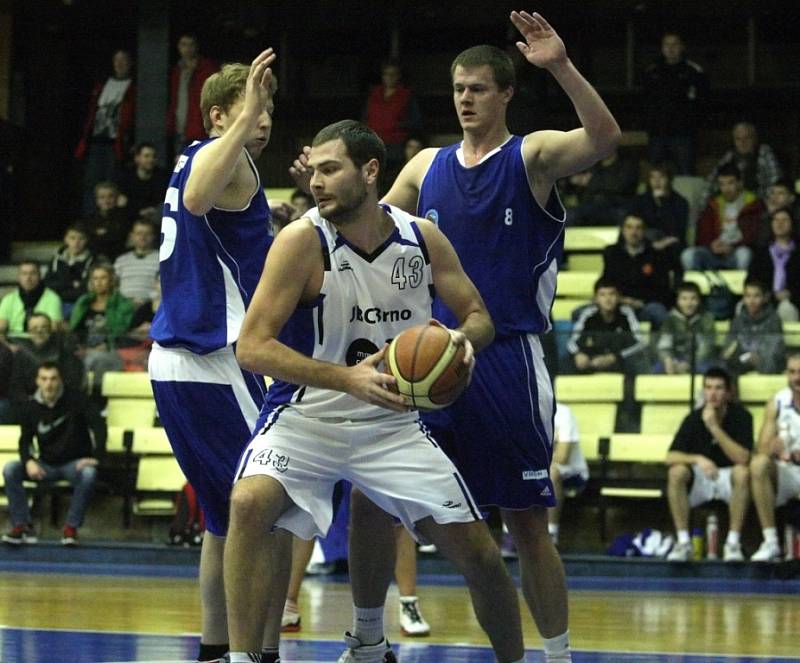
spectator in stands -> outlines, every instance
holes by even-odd
[[[154,144],[147,142],[141,142],[135,146],[132,166],[123,170],[119,176],[119,184],[120,194],[117,202],[118,206],[125,208],[129,219],[146,218],[160,221],[161,215],[161,207],[163,203],[169,179],[168,174],[157,164],[157,151]]]
[[[135,128],[135,111],[136,89],[132,79],[132,58],[126,50],[116,50],[112,58],[113,74],[103,83],[97,84],[92,91],[88,106],[88,111],[79,143],[75,151],[75,158],[84,163],[83,186],[83,212],[87,215],[93,211],[92,193],[97,182],[114,180],[121,165],[127,156]]]
[[[711,199],[698,220],[696,234],[696,246],[685,249],[680,257],[686,270],[747,269],[752,257],[752,248],[757,240],[759,220],[764,208],[755,193],[745,188],[739,171],[733,163],[720,167],[717,177],[720,189],[720,194]]]
[[[15,399],[25,400],[35,392],[38,367],[44,362],[55,363],[58,367],[62,382],[70,390],[79,391],[83,388],[85,381],[85,372],[82,361],[75,354],[76,348],[72,336],[54,328],[51,320],[45,313],[34,313],[27,322],[28,338],[19,340],[17,351],[14,356],[14,367],[11,380],[12,393]]]
[[[294,220],[302,217],[310,209],[315,206],[315,203],[312,195],[300,189],[295,189],[292,194],[290,199],[290,203],[293,209],[291,219]]]
[[[88,248],[88,236],[86,228],[81,222],[73,222],[67,227],[64,237],[64,244],[54,254],[45,277],[45,284],[60,296],[62,303],[62,315],[68,319],[75,302],[79,297],[87,292],[88,274],[94,260],[94,256]]]
[[[763,542],[750,559],[755,562],[775,562],[781,559],[781,549],[776,529],[775,510],[793,499],[800,499],[800,353],[794,352],[787,359],[786,367],[788,386],[778,391],[766,404],[762,426],[758,439],[757,452],[750,464],[752,493],[763,534]]]
[[[119,188],[115,183],[108,181],[102,181],[95,186],[95,214],[87,220],[87,228],[89,236],[89,247],[98,259],[102,259],[110,262],[123,253],[127,244],[130,225],[126,211],[119,206]]]
[[[185,33],[178,38],[177,49],[180,56],[178,62],[171,68],[170,78],[169,103],[166,120],[166,130],[171,143],[172,155],[180,155],[185,147],[193,141],[207,139],[207,133],[204,127],[200,106],[200,97],[203,84],[208,77],[219,69],[218,64],[200,54],[197,37],[193,34]]]
[[[708,96],[708,79],[702,68],[696,63],[685,58],[685,47],[681,37],[672,31],[663,35],[661,43],[661,58],[646,69],[643,77],[644,99],[649,139],[649,158],[651,162],[669,161],[675,164],[676,172],[685,175],[693,174],[694,170],[696,132],[699,122],[699,112]]]
[[[791,322],[800,320],[800,253],[795,236],[793,218],[788,209],[779,209],[770,214],[771,240],[767,247],[756,248],[748,273],[748,278],[772,287],[772,295],[778,315],[783,322]]]
[[[7,343],[9,339],[24,335],[28,321],[35,312],[42,312],[46,314],[55,322],[60,322],[62,318],[62,304],[58,295],[52,290],[46,287],[41,277],[41,271],[37,262],[30,260],[25,260],[18,265],[18,287],[0,300],[0,342]]]
[[[89,284],[89,292],[77,300],[70,319],[70,328],[76,335],[78,342],[78,354],[82,357],[86,370],[94,373],[93,383],[98,392],[102,382],[102,376],[106,371],[121,370],[124,365],[120,356],[116,351],[117,342],[130,328],[133,316],[133,307],[129,300],[116,291],[114,268],[106,264],[98,264],[91,269]]]
[[[672,178],[668,168],[663,164],[656,164],[649,167],[647,179],[647,190],[634,198],[629,207],[629,213],[642,218],[646,225],[646,238],[651,241],[654,247],[659,250],[667,249],[679,256],[681,251],[686,247],[689,207],[687,200],[672,189]]]
[[[589,470],[579,442],[579,431],[577,422],[572,412],[567,405],[559,402],[556,406],[554,418],[554,438],[555,444],[552,457],[551,474],[556,500],[556,506],[548,510],[548,531],[554,543],[558,544],[560,518],[563,506],[564,490],[567,489],[579,492],[585,488],[589,477]]]
[[[749,122],[740,122],[733,126],[732,134],[733,140],[733,147],[724,154],[708,177],[707,186],[707,198],[721,190],[720,182],[718,176],[723,168],[729,165],[735,166],[741,174],[745,189],[755,192],[761,200],[766,198],[770,186],[782,178],[782,170],[773,150],[770,146],[759,142],[758,134],[754,125]]]
[[[784,179],[777,182],[770,186],[765,203],[766,208],[761,218],[757,243],[759,247],[770,243],[770,238],[772,214],[776,211],[783,209],[788,210],[792,218],[796,219],[800,218],[800,205],[798,205],[797,197],[794,192],[794,185],[790,180]]]
[[[657,250],[650,241],[646,239],[646,227],[642,218],[629,214],[623,222],[618,242],[605,248],[603,254],[604,268],[602,277],[610,282],[618,284],[621,304],[629,306],[635,311],[637,319],[648,321],[657,329],[666,317],[669,309],[673,302],[672,283],[680,280],[680,266],[675,260],[673,254],[667,250]]]
[[[761,373],[778,373],[784,364],[785,350],[781,320],[774,309],[769,305],[769,290],[764,284],[754,279],[747,279],[744,285],[743,306],[732,320],[722,355],[732,372],[737,375],[753,371]]]
[[[571,337],[567,344],[567,348],[573,359],[575,367],[580,373],[603,372],[622,372],[634,374],[641,365],[645,348],[640,338],[639,325],[635,313],[629,306],[620,304],[620,294],[616,284],[601,277],[596,282],[594,288],[594,303],[581,311],[574,325]]]
[[[730,523],[723,554],[724,562],[744,561],[740,543],[740,534],[749,501],[749,476],[748,465],[753,444],[753,429],[752,416],[745,408],[732,400],[732,378],[722,368],[712,367],[705,372],[703,379],[703,405],[686,416],[676,434],[666,458],[668,469],[668,498],[670,510],[677,534],[677,542],[666,559],[676,562],[689,561],[693,555],[689,532],[689,517],[690,509],[715,499],[728,503]]]
[[[118,282],[119,293],[131,301],[133,307],[137,308],[149,300],[153,289],[153,282],[159,271],[159,251],[154,247],[155,231],[151,222],[144,219],[138,219],[134,224],[131,233],[132,250],[121,255],[114,261],[114,269]]]
[[[682,374],[693,372],[704,372],[709,366],[714,357],[715,333],[715,321],[712,314],[702,310],[701,292],[699,286],[692,282],[681,282],[677,289],[676,303],[660,328],[657,343],[658,362],[655,368],[655,373]]]
[[[420,136],[422,135],[410,135],[407,139],[404,146],[404,159],[406,164],[409,161],[424,148],[427,147],[427,141]]]
[[[8,461],[3,470],[12,528],[2,538],[5,543],[15,545],[37,542],[23,481],[50,482],[69,480],[74,490],[61,541],[62,545],[73,546],[78,544],[78,529],[82,524],[94,488],[98,462],[87,416],[85,398],[79,393],[64,387],[57,364],[45,363],[38,367],[36,381],[38,391],[26,403],[21,413],[21,434],[19,442],[20,460]]]
[[[567,223],[575,226],[598,225],[620,225],[623,219],[628,205],[635,194],[639,178],[638,165],[634,162],[620,157],[619,153],[617,150],[596,164],[592,169],[579,173],[568,178],[568,190],[572,190],[578,202],[567,209]]]
[[[15,423],[15,411],[13,403],[12,392],[11,387],[14,362],[14,355],[10,347],[3,343],[0,343],[0,425]]]
[[[402,82],[402,73],[399,63],[394,60],[386,60],[381,65],[381,84],[372,88],[367,99],[365,114],[365,122],[383,141],[386,146],[386,173],[384,179],[387,186],[392,183],[405,161],[404,146],[409,134],[419,131],[422,125],[422,117],[416,100],[410,87]]]

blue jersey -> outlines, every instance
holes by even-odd
[[[523,137],[513,136],[478,165],[468,168],[461,164],[457,154],[460,144],[440,149],[431,164],[421,184],[417,213],[435,222],[454,247],[467,274],[479,290],[492,317],[498,338],[530,333],[540,334],[550,330],[550,312],[555,294],[557,266],[562,254],[565,212],[554,188],[544,209],[537,203],[531,191],[522,155]],[[434,304],[434,316],[450,327],[457,326],[457,320],[438,298]]]
[[[196,153],[210,141],[194,142],[187,148],[177,162],[171,178],[164,205],[161,231],[160,268],[162,299],[152,325],[151,336],[160,346],[184,348],[199,354],[206,354],[230,345],[237,340],[245,311],[253,295],[262,271],[267,252],[273,239],[268,206],[255,165],[249,155],[245,153],[256,180],[256,187],[247,206],[239,210],[227,210],[214,207],[202,216],[193,215],[184,207],[183,194]]]

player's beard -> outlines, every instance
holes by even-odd
[[[339,195],[336,199],[336,204],[333,209],[323,215],[328,220],[336,226],[341,226],[349,224],[356,220],[359,210],[363,205],[367,198],[367,188],[364,182],[358,179],[348,193],[346,197]]]

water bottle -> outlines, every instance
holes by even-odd
[[[691,541],[693,554],[692,556],[694,560],[703,560],[704,539],[702,530],[698,528],[692,530],[691,537]]]
[[[710,514],[707,519],[706,528],[706,533],[707,559],[712,560],[718,559],[719,550],[718,549],[718,517],[714,514]]]

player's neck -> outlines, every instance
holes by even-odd
[[[335,224],[339,233],[352,244],[368,254],[372,253],[385,242],[394,230],[394,222],[390,215],[377,205],[377,201],[372,201],[372,205],[366,203],[354,211],[349,219],[342,219]]]
[[[465,162],[468,166],[475,165],[488,154],[506,142],[511,135],[504,123],[484,130],[468,131],[464,131],[462,147],[464,155]]]

